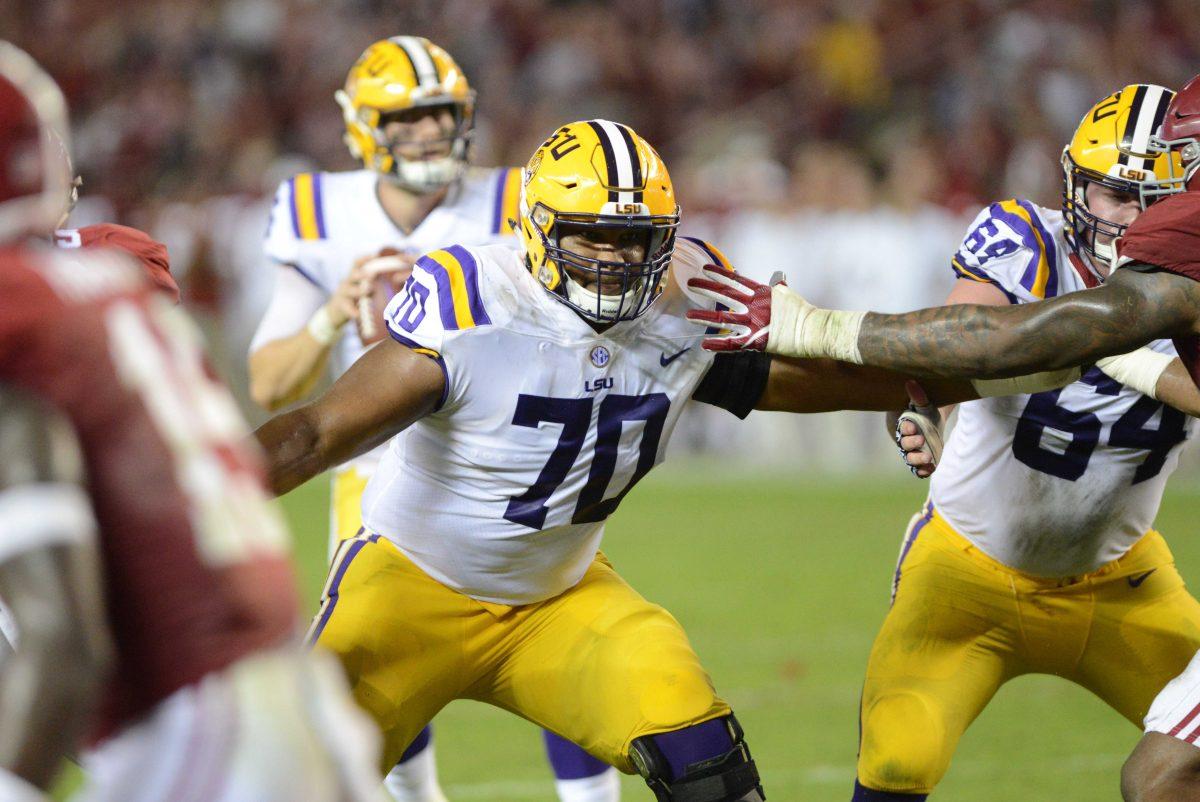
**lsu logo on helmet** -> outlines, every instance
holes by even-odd
[[[1151,139],[1159,130],[1174,93],[1161,86],[1146,84],[1128,85],[1102,100],[1085,114],[1070,142],[1063,151],[1061,162],[1064,175],[1063,208],[1065,226],[1064,235],[1073,249],[1105,263],[1112,261],[1112,240],[1123,234],[1126,226],[1102,218],[1089,211],[1085,188],[1088,183],[1095,183],[1141,198],[1143,206],[1154,198],[1154,188],[1174,173],[1178,166],[1178,156],[1152,150]],[[1107,238],[1108,242],[1097,242],[1097,234]]]
[[[475,95],[461,69],[446,51],[424,38],[412,36],[397,36],[378,41],[369,46],[350,69],[343,89],[335,92],[335,99],[341,108],[346,128],[344,139],[351,154],[367,168],[389,177],[405,188],[418,193],[435,191],[457,179],[465,168],[473,122]],[[450,144],[448,156],[435,159],[407,160],[397,155],[397,148],[404,143],[390,140],[384,131],[390,119],[402,119],[415,109],[445,107],[453,113],[454,129],[445,139]]]
[[[587,120],[562,126],[536,150],[524,170],[518,230],[528,269],[546,289],[585,318],[599,324],[635,318],[644,312],[659,294],[673,253],[679,214],[671,179],[658,153],[628,126],[605,120]],[[632,243],[629,252],[640,254],[636,258],[597,259],[563,246],[562,239],[571,234],[596,237],[608,236]]]

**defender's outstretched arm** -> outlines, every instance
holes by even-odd
[[[1002,377],[1091,363],[1102,357],[1127,352],[1154,339],[1194,333],[1200,314],[1200,282],[1162,271],[1142,272],[1124,269],[1116,271],[1102,287],[1073,293],[1047,301],[1008,307],[957,306],[923,310],[900,315],[865,314],[857,335],[857,347],[862,363],[923,375],[966,377]]]

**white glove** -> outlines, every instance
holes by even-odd
[[[720,333],[706,337],[702,344],[705,349],[713,351],[760,350],[786,357],[827,357],[862,364],[856,340],[865,313],[824,310],[816,307],[785,286],[779,273],[768,286],[715,265],[707,265],[702,270],[702,277],[689,279],[687,283],[689,288],[714,301],[721,307],[715,310],[689,310],[687,319],[723,329]]]
[[[1147,347],[1142,347],[1130,353],[1103,358],[1096,362],[1096,366],[1113,379],[1128,387],[1157,400],[1157,384],[1162,375],[1174,360],[1174,356],[1157,352]]]

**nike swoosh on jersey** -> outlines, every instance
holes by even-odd
[[[1140,586],[1150,575],[1154,573],[1157,569],[1152,569],[1136,576],[1131,576],[1127,578],[1128,583],[1131,587],[1136,588]]]
[[[668,357],[665,352],[660,353],[660,364],[662,367],[666,367],[685,353],[691,349],[690,346]]]

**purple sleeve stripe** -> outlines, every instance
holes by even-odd
[[[293,231],[296,239],[300,239],[301,237],[299,218],[296,195],[295,177],[288,179],[290,213]]]
[[[1057,258],[1057,249],[1053,238],[1041,223],[1031,204],[1027,201],[1019,200],[1017,204],[1028,213],[1033,225],[1040,237],[1044,245],[1047,260],[1048,274],[1044,298],[1056,297],[1058,291]]]
[[[368,541],[360,540],[351,546],[338,565],[331,581],[323,608],[319,618],[315,623],[307,639],[309,647],[315,646],[334,611],[339,597],[340,583],[351,563]]]
[[[476,326],[492,324],[483,304],[479,286],[478,263],[472,254],[462,246],[456,245],[448,247],[445,251],[453,256],[462,269],[471,314]]]
[[[495,184],[493,218],[492,233],[497,234],[502,232],[503,225],[504,197],[507,179],[511,168],[509,169],[498,169]]]
[[[313,199],[318,238],[321,239],[326,239],[326,229],[323,215],[322,192],[322,173],[318,172],[313,174],[312,184],[313,190]]]
[[[450,383],[450,379],[444,359],[433,349],[427,347],[396,332],[388,325],[388,331],[392,338],[401,344],[428,358],[432,359],[442,370],[444,378],[444,384],[441,396],[433,411],[441,410],[447,400]]]
[[[444,330],[453,331],[458,329],[449,277],[445,269],[435,260],[427,256],[422,256],[417,262],[417,266],[421,267],[433,277],[436,284],[440,319]]]
[[[1037,242],[1032,228],[1029,223],[1017,215],[1004,210],[999,203],[995,203],[990,206],[992,216],[1005,222],[1010,228],[1021,236],[1022,242],[1033,253],[1020,280],[1020,284],[1032,293],[1036,283],[1038,268],[1042,251]]]

